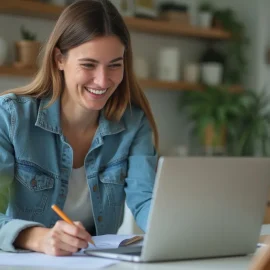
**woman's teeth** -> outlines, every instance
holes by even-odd
[[[97,90],[89,88],[84,88],[89,92],[97,95],[100,95],[104,94],[107,90],[108,89],[101,90]]]

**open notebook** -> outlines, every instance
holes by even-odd
[[[92,238],[95,243],[96,247],[91,244],[90,243],[87,249],[87,250],[92,249],[102,249],[115,248],[127,246],[142,246],[143,244],[143,235],[122,235],[110,234],[106,234],[108,235],[94,236]]]

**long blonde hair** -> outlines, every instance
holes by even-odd
[[[52,96],[48,106],[55,102],[64,88],[64,78],[62,73],[57,67],[54,57],[55,48],[58,48],[63,55],[66,55],[70,49],[80,45],[97,37],[113,35],[118,37],[125,46],[124,61],[124,77],[117,89],[105,105],[105,115],[108,120],[120,120],[128,106],[132,104],[141,108],[145,113],[149,121],[153,131],[155,148],[158,149],[158,133],[156,124],[148,101],[137,81],[133,69],[132,49],[129,31],[122,17],[112,3],[108,0],[79,0],[68,6],[62,13],[57,21],[55,26],[44,49],[41,66],[34,78],[28,85],[7,91],[2,94],[12,93],[40,98]]]

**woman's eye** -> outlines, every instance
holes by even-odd
[[[95,68],[95,65],[93,64],[82,64],[83,67],[91,69]]]
[[[113,64],[109,66],[110,68],[114,69],[118,68],[122,66],[121,64]]]

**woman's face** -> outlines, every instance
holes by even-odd
[[[114,92],[123,79],[124,69],[124,46],[118,38],[114,36],[108,36],[106,37],[99,37],[92,40],[72,49],[70,49],[66,57],[56,54],[56,59],[58,66],[58,68],[64,72],[65,84],[64,95],[65,101],[73,103],[73,105],[77,104],[88,110],[101,110],[105,105],[109,98]]]

